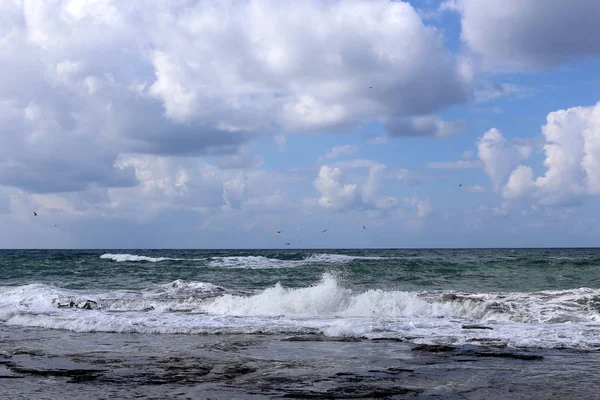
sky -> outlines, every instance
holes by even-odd
[[[597,0],[548,1],[544,0],[343,0],[175,0],[171,1],[65,0],[1,0],[0,13],[0,248],[146,248],[593,247],[600,245],[600,8]]]

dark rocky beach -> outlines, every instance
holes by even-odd
[[[0,398],[13,399],[233,399],[289,398],[323,399],[381,398],[405,399],[599,399],[600,374],[595,370],[600,361],[600,352],[518,349],[493,346],[418,345],[401,341],[334,338],[315,335],[293,336],[251,335],[166,335],[82,333],[34,328],[2,327],[0,334]]]

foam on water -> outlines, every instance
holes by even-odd
[[[39,284],[0,288],[0,323],[80,331],[163,333],[263,333],[283,334],[320,333],[324,335],[373,338],[399,338],[419,343],[445,343],[450,344],[494,342],[521,347],[555,347],[600,349],[600,290],[585,288],[570,290],[529,293],[490,293],[412,292],[375,289],[357,292],[345,287],[331,274],[324,274],[320,281],[311,286],[296,288],[286,288],[279,284],[251,294],[240,294],[206,282],[188,282],[179,280],[163,285],[152,286],[142,291],[90,292],[67,290]],[[99,309],[57,308],[57,301],[96,301]],[[493,329],[463,329],[464,324],[482,324]]]
[[[336,254],[313,254],[301,260],[285,260],[274,258],[270,258],[262,256],[239,256],[215,257],[207,264],[211,267],[240,268],[258,269],[281,268],[291,268],[321,263],[336,263],[341,264],[351,262],[355,260],[375,260],[388,259],[384,257],[373,257],[355,256]]]
[[[355,256],[336,254],[321,254],[317,253],[300,260],[294,260],[273,258],[262,256],[235,256],[211,257],[207,265],[210,267],[233,268],[263,269],[278,268],[289,268],[318,263],[347,263],[356,260],[380,260],[389,258],[381,257]],[[181,258],[159,257],[152,257],[140,255],[117,253],[119,254],[107,253],[100,256],[101,259],[111,260],[117,262],[149,262],[154,263],[166,261],[207,261],[203,258]]]
[[[128,254],[116,254],[108,253],[100,256],[101,259],[106,259],[118,262],[138,262],[142,261],[147,262],[159,262],[171,260],[182,260],[180,259],[164,257],[152,257],[136,255]]]

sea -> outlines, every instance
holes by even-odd
[[[275,250],[0,250],[0,399],[239,399],[287,398],[344,399],[357,398],[432,399],[600,399],[600,249],[293,249]]]

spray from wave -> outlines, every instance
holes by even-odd
[[[470,343],[487,339],[522,347],[544,347],[599,348],[597,338],[600,333],[600,290],[587,288],[529,293],[487,293],[415,292],[375,289],[358,292],[343,286],[334,275],[326,273],[314,285],[297,288],[286,288],[279,284],[253,293],[238,293],[210,283],[177,280],[167,284],[155,285],[141,291],[98,292],[69,290],[39,284],[0,288],[0,320],[9,325],[30,326],[88,332],[186,333],[261,333],[286,334],[319,333],[323,335],[374,338],[408,338],[415,343]],[[487,325],[486,330],[471,330],[463,327],[473,323]],[[82,304],[93,304],[87,310]]]

